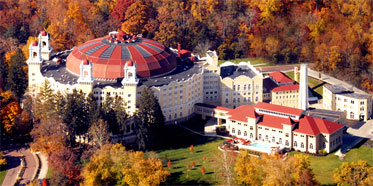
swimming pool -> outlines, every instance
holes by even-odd
[[[252,143],[248,145],[240,145],[240,148],[245,149],[247,149],[260,152],[266,153],[270,153],[272,148],[270,147],[273,146],[273,145],[265,143],[253,142],[255,143]]]

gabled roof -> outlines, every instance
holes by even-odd
[[[294,115],[300,116],[303,112],[303,110],[295,108],[283,106],[268,103],[260,102],[258,103],[257,103],[255,107],[259,109],[261,109],[273,111],[283,113]]]
[[[277,71],[278,72],[273,72],[268,75],[277,82],[280,83],[293,83],[294,81],[285,74],[281,72]]]
[[[291,85],[282,85],[273,89],[272,92],[285,91],[295,90],[299,90],[299,85],[297,84],[293,84]]]
[[[290,125],[294,124],[290,118],[283,118],[275,116],[265,114],[264,116],[263,114],[262,120],[257,124],[260,125],[275,128],[281,129],[283,128],[283,124]]]
[[[249,120],[246,118],[256,118],[257,116],[256,112],[255,114],[255,110],[254,106],[247,105],[243,105],[227,113],[227,115],[231,115],[232,116],[228,119],[235,120],[243,122],[247,122]]]
[[[332,122],[318,118],[311,117],[309,116],[305,116],[304,118],[300,119],[298,128],[293,131],[295,132],[302,133],[310,135],[317,135],[321,133],[331,134],[343,127],[343,125]]]

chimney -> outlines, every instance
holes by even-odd
[[[179,59],[181,56],[180,51],[181,53],[181,46],[179,42],[178,44],[178,55]]]
[[[308,65],[306,64],[302,64],[300,68],[300,77],[299,94],[298,101],[299,105],[298,108],[303,110],[307,110],[308,108]]]

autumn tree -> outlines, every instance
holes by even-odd
[[[235,178],[234,168],[236,157],[236,156],[235,152],[222,151],[215,155],[214,160],[214,171],[220,179],[219,178],[219,182],[220,180],[222,185],[235,185],[237,184]]]
[[[134,0],[117,0],[112,12],[111,11],[111,16],[113,17],[117,24],[117,27],[125,21],[126,12],[130,5],[134,3]]]
[[[142,92],[141,96],[139,100],[139,110],[136,116],[136,134],[137,138],[138,148],[142,150],[146,150],[153,149],[157,147],[162,143],[162,139],[163,135],[162,134],[164,127],[165,123],[165,119],[157,98],[155,97],[150,88],[145,88]]]
[[[114,145],[104,145],[102,149],[98,150],[90,159],[89,163],[83,168],[82,174],[81,174],[84,180],[84,185],[90,186],[91,185],[158,185],[166,180],[166,178],[169,174],[163,167],[161,160],[152,158],[146,158],[142,152],[138,152],[126,151],[124,147],[118,143]]]
[[[88,133],[90,140],[97,149],[101,149],[104,145],[108,143],[111,135],[110,134],[108,131],[108,124],[102,120],[101,119],[92,124],[88,131]]]
[[[373,177],[373,167],[370,165],[365,161],[360,160],[356,162],[343,162],[341,166],[338,168],[334,170],[333,178],[335,183],[342,186],[353,185],[368,185],[372,183]]]
[[[146,31],[144,27],[147,23],[148,20],[150,16],[151,11],[150,7],[149,7],[141,1],[136,1],[130,5],[125,13],[125,20],[122,24],[121,28],[124,32],[136,34],[141,34],[145,32]]]
[[[20,115],[21,111],[20,105],[19,104],[15,97],[11,94],[12,93],[8,91],[6,92],[1,92],[0,95],[0,105],[1,111],[0,109],[1,133],[3,134],[5,133],[10,134],[14,133],[16,129],[16,118]]]
[[[263,180],[264,173],[262,168],[257,165],[261,164],[259,162],[260,160],[255,157],[251,157],[247,152],[248,151],[241,151],[238,156],[235,165],[234,169],[237,176],[236,175],[236,180],[238,184],[251,185],[261,185]]]

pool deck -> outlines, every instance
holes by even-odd
[[[272,147],[276,147],[280,150],[282,150],[284,148],[283,145],[270,143],[266,143],[259,141],[255,141],[247,145],[239,144],[233,144],[239,147],[239,149],[246,149],[261,152],[269,154],[272,152]],[[259,144],[261,146],[268,146],[268,148],[263,148],[256,146],[251,145],[253,144]]]

